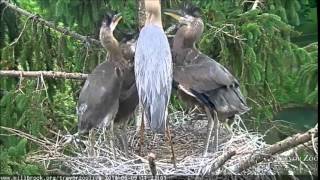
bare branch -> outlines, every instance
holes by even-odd
[[[69,79],[84,80],[87,78],[88,74],[76,73],[58,72],[54,71],[25,71],[7,70],[0,70],[0,77],[6,76],[11,77],[36,77],[55,78],[62,78]]]
[[[318,135],[318,127],[316,126],[317,127],[313,128],[306,132],[302,134],[299,133],[291,137],[289,137],[270,146],[264,149],[259,153],[255,153],[250,156],[246,158],[238,164],[233,166],[228,170],[230,170],[234,173],[239,173],[258,163],[271,158],[273,156],[272,155],[283,152],[289,149],[312,140],[312,136],[317,137]]]
[[[138,19],[139,29],[143,29],[142,28],[144,25],[146,17],[145,8],[144,0],[136,0],[137,5],[138,9]]]
[[[225,162],[229,160],[233,156],[236,154],[236,151],[229,151],[222,154],[222,155],[218,157],[214,164],[212,165],[211,172],[214,172],[225,164]]]
[[[152,153],[151,153],[148,155],[148,159],[150,170],[153,176],[155,176],[157,173],[155,161],[155,157],[156,158],[154,154]]]
[[[28,12],[27,11],[16,6],[12,4],[7,1],[2,0],[0,3],[0,4],[2,3],[6,5],[6,6],[22,15],[26,16],[30,18],[33,18],[33,20],[42,24],[43,24],[48,27],[61,33],[72,37],[85,43],[89,43],[94,44],[98,46],[101,46],[100,42],[98,40],[81,35],[75,32],[62,27],[59,27],[57,26],[52,22],[47,21],[39,16]]]

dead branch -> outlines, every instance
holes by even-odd
[[[76,73],[59,72],[55,71],[25,71],[7,70],[0,70],[0,77],[8,76],[9,77],[36,77],[55,78],[60,78],[71,79],[80,80],[84,80],[87,78],[88,74]]]
[[[236,151],[230,151],[226,152],[217,158],[217,159],[214,163],[211,168],[211,172],[214,172],[225,164],[225,162],[229,160],[233,156],[236,154]]]
[[[316,127],[311,129],[303,134],[299,133],[291,137],[289,137],[270,146],[264,149],[259,153],[254,152],[251,156],[248,157],[243,160],[238,164],[233,166],[228,170],[230,170],[234,173],[239,173],[245,170],[254,165],[258,164],[258,163],[266,160],[271,158],[273,156],[272,155],[283,152],[289,149],[312,140],[312,136],[317,137],[318,135],[318,127],[316,124]]]
[[[156,158],[154,154],[152,153],[151,152],[148,156],[149,167],[152,174],[154,177],[157,173],[155,161]]]
[[[10,3],[8,1],[2,0],[0,3],[0,4],[2,3],[6,5],[6,7],[7,7],[17,12],[22,15],[26,16],[30,18],[31,16],[33,19],[33,20],[50,28],[61,33],[72,37],[85,43],[90,43],[101,47],[101,45],[99,41],[95,39],[91,38],[87,37],[89,36],[84,36],[77,33],[73,31],[69,30],[65,28],[56,26],[53,22],[46,21],[46,20],[42,18],[38,15],[33,14]]]
[[[143,29],[142,28],[144,25],[146,17],[145,8],[144,0],[136,0],[137,5],[138,9],[138,19],[139,29]]]

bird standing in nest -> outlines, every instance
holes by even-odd
[[[155,133],[159,133],[163,134],[166,133],[170,143],[172,152],[173,160],[175,160],[169,131],[167,128],[167,123],[168,107],[172,86],[172,60],[170,47],[161,22],[161,7],[160,0],[144,0],[144,2],[146,13],[146,20],[143,28],[141,29],[137,43],[135,54],[135,74],[139,97],[139,100],[143,108],[143,113],[147,120],[151,130]]]
[[[103,21],[100,30],[100,40],[102,45],[109,53],[106,61],[98,65],[88,77],[80,93],[78,105],[78,118],[79,116],[78,129],[79,133],[85,133],[96,127],[101,126],[105,128],[109,126],[111,138],[109,142],[115,156],[114,141],[114,129],[122,129],[120,135],[117,130],[116,132],[127,157],[128,155],[128,146],[126,132],[126,126],[138,103],[138,95],[134,77],[133,60],[133,54],[130,49],[130,44],[120,46],[118,41],[113,35],[114,30],[121,19],[122,18],[120,14],[112,15],[108,14]],[[115,128],[114,125],[119,125],[119,128]]]
[[[204,24],[200,16],[200,9],[190,5],[186,5],[182,11],[166,10],[165,14],[177,19],[181,27],[177,31],[174,38],[172,48],[172,54],[174,66],[173,75],[174,86],[178,87],[178,92],[183,100],[191,100],[195,103],[203,107],[208,117],[207,136],[205,144],[204,154],[206,157],[208,150],[213,129],[214,131],[214,147],[213,151],[217,150],[218,146],[218,119],[223,122],[228,118],[232,118],[237,114],[242,114],[249,110],[246,104],[245,99],[241,93],[239,87],[240,85],[236,78],[223,66],[213,59],[202,53],[196,48],[195,44],[200,38],[203,32]]]

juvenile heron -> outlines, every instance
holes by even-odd
[[[244,97],[240,92],[239,83],[233,75],[224,67],[213,59],[200,52],[196,47],[195,44],[200,38],[203,32],[204,24],[200,16],[200,11],[198,8],[191,6],[185,6],[185,8],[181,11],[168,10],[164,13],[179,21],[181,26],[176,33],[173,42],[172,50],[174,65],[173,76],[173,80],[178,89],[178,92],[183,99],[190,99],[203,107],[208,117],[208,130],[205,145],[204,155],[206,155],[208,151],[212,132],[214,128],[214,152],[217,148],[218,144],[218,118],[222,121],[234,117],[235,114],[242,114],[249,110]]]
[[[126,134],[126,126],[131,115],[134,111],[138,103],[138,95],[135,83],[133,65],[133,56],[130,56],[130,49],[128,54],[126,54],[127,60],[123,55],[125,51],[122,47],[131,47],[128,45],[120,46],[118,42],[113,35],[113,32],[121,17],[118,13],[117,15],[107,15],[103,21],[100,30],[100,40],[103,47],[106,48],[109,53],[108,59],[96,67],[88,77],[80,93],[78,105],[78,115],[79,119],[78,128],[79,132],[83,133],[87,132],[93,128],[100,126],[106,127],[110,127],[111,138],[109,143],[114,152],[113,135],[114,137],[114,123],[121,126],[122,128],[119,138],[125,152],[128,156],[128,150]]]

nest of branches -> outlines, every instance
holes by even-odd
[[[171,161],[171,150],[169,144],[162,135],[155,135],[148,130],[145,131],[143,152],[146,154],[152,149],[156,156],[156,169],[158,175],[204,175],[227,174],[266,175],[291,174],[292,175],[302,170],[308,173],[313,174],[309,164],[303,161],[298,155],[297,151],[302,148],[310,147],[311,150],[316,152],[318,146],[317,131],[317,127],[313,129],[310,140],[306,139],[288,149],[273,151],[275,145],[270,145],[266,144],[261,134],[248,131],[240,118],[236,118],[231,127],[232,133],[220,125],[219,136],[219,146],[217,152],[209,152],[207,156],[203,156],[204,145],[206,134],[206,126],[207,122],[204,115],[194,114],[185,115],[181,112],[170,113],[171,123],[171,133],[173,141],[176,158],[176,168]],[[55,134],[54,138],[38,137],[34,137],[19,131],[11,129],[6,129],[12,132],[33,141],[40,145],[40,150],[29,155],[28,159],[35,162],[42,163],[49,173],[56,174],[99,175],[151,175],[149,164],[146,155],[138,155],[139,143],[140,138],[135,127],[129,127],[128,131],[129,147],[129,157],[126,157],[124,153],[116,147],[115,153],[110,147],[109,142],[102,133],[96,133],[97,135],[94,143],[87,138],[75,139],[66,141],[69,137],[58,132],[51,132]],[[299,139],[301,136],[293,137],[294,140]],[[291,159],[296,160],[296,163],[292,163]],[[286,146],[280,143],[281,148]]]

